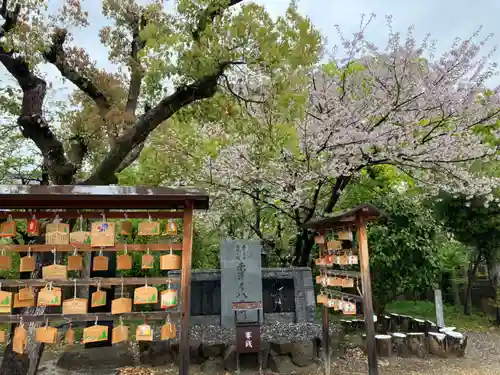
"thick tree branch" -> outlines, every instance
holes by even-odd
[[[72,182],[75,169],[74,165],[67,159],[64,153],[64,147],[58,138],[52,133],[43,117],[43,103],[45,98],[47,86],[45,81],[39,77],[33,74],[25,60],[20,57],[15,57],[13,51],[7,51],[0,45],[0,61],[16,80],[23,91],[23,96],[21,114],[17,121],[23,135],[33,141],[41,152],[44,158],[44,163],[54,183],[59,184],[67,184]],[[0,9],[1,14],[5,21],[0,32],[0,37],[13,28],[16,23],[20,8],[17,5],[14,11],[8,11],[6,1],[4,1]]]
[[[135,114],[141,89],[141,85],[144,73],[140,63],[138,54],[145,46],[145,41],[140,36],[140,31],[146,26],[147,22],[146,18],[142,16],[133,15],[131,25],[132,31],[131,56],[130,55],[131,60],[130,65],[131,75],[126,106],[125,111],[129,113]]]
[[[221,1],[217,1],[209,6],[204,10],[201,13],[198,20],[198,24],[195,30],[192,31],[192,35],[194,40],[198,42],[200,39],[202,34],[205,30],[208,24],[213,22],[216,17],[222,15],[223,11],[241,2],[244,0],[226,0],[225,6]]]
[[[333,210],[340,197],[342,191],[348,184],[351,179],[351,176],[339,176],[336,180],[336,181],[333,187],[329,199],[325,208],[325,213],[331,213]]]
[[[92,99],[103,113],[107,113],[110,109],[110,105],[103,92],[99,90],[95,84],[90,79],[86,78],[68,63],[67,55],[63,48],[63,45],[67,36],[67,30],[63,29],[57,29],[52,37],[52,45],[49,50],[44,53],[44,56],[47,61],[51,63],[60,71],[61,75],[69,80]]]
[[[218,67],[214,73],[206,76],[188,85],[177,88],[175,92],[162,100],[155,106],[138,118],[134,126],[117,139],[115,144],[94,172],[84,183],[89,185],[96,184],[103,184],[116,183],[116,178],[115,174],[125,157],[136,147],[145,142],[150,133],[158,127],[161,123],[169,118],[183,107],[199,100],[211,97],[216,93],[219,78],[228,66],[236,64],[244,64],[241,62],[222,62]]]

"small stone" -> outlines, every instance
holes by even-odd
[[[203,363],[200,367],[201,371],[207,374],[221,374],[225,373],[225,370],[224,359],[220,357],[216,357],[218,358],[213,358],[209,359]]]
[[[228,371],[235,371],[237,367],[236,363],[237,361],[237,354],[236,347],[235,345],[231,345],[226,348],[223,358],[224,362],[224,368]]]
[[[292,361],[290,357],[285,355],[279,356],[270,356],[269,361],[269,366],[271,370],[275,373],[282,375],[286,375],[298,373],[299,369]]]

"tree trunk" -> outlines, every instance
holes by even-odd
[[[478,267],[481,260],[481,256],[477,256],[473,261],[471,265],[472,267],[469,269],[468,274],[468,281],[467,286],[464,303],[464,315],[470,315],[471,311],[471,302],[473,282],[474,282]]]
[[[298,228],[296,239],[294,255],[293,266],[302,267],[308,267],[313,246],[314,246],[314,233],[306,229]]]
[[[497,326],[500,326],[500,287],[499,283],[500,269],[500,264],[494,259],[490,259],[492,260],[487,260],[488,270],[488,277],[490,281],[490,284],[494,293],[495,317],[495,322]]]

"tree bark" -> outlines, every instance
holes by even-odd
[[[467,286],[464,303],[464,315],[470,315],[471,311],[471,302],[473,282],[474,282],[478,267],[481,260],[481,257],[478,255],[473,261],[470,268],[469,267],[468,275],[468,279]]]

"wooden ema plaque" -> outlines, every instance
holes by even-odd
[[[344,302],[342,309],[343,314],[348,315],[356,315],[356,304],[351,302]]]
[[[151,221],[143,221],[145,222],[140,222],[138,226],[138,235],[141,236],[156,236],[160,235],[160,224],[159,222]]]
[[[177,223],[174,221],[170,220],[167,222],[165,234],[169,236],[173,236],[177,235]]]
[[[35,269],[35,257],[33,257],[30,255],[23,257],[20,260],[20,272],[33,272]]]
[[[115,242],[115,223],[103,221],[104,222],[100,222],[92,223],[91,238],[91,247],[107,247],[114,246]]]
[[[119,223],[119,225],[120,229],[119,234],[124,236],[128,236],[132,235],[133,226],[131,221],[127,220],[124,220]]]
[[[19,288],[18,295],[19,300],[28,300],[35,299],[35,296],[34,291],[32,287],[28,287],[20,289]]]
[[[96,307],[105,306],[106,304],[106,292],[101,290],[97,290],[96,292],[92,293],[91,300],[91,307]]]
[[[89,327],[88,327],[84,329],[83,336],[83,343],[90,343],[94,342],[107,341],[108,339],[108,335],[109,327],[107,326],[96,325]]]
[[[107,271],[109,266],[109,258],[106,256],[100,255],[93,258],[93,271]]]
[[[0,270],[10,270],[12,267],[12,260],[11,256],[5,255],[2,253],[0,256]]]
[[[154,256],[148,253],[149,254],[144,254],[141,259],[141,268],[144,269],[152,269],[154,266]]]
[[[75,331],[71,328],[70,328],[66,331],[64,340],[66,344],[66,345],[70,346],[74,345],[75,341]]]
[[[136,288],[134,292],[134,304],[153,304],[158,302],[158,292],[157,288],[148,286],[143,286],[145,287]]]
[[[129,327],[122,325],[120,325],[112,329],[112,344],[123,342],[128,340]]]
[[[325,294],[321,294],[317,295],[316,299],[318,304],[327,304],[328,300],[328,296]]]
[[[132,299],[128,298],[122,298],[115,299],[112,301],[111,308],[111,313],[114,314],[118,314],[127,313],[132,311]]]
[[[42,269],[42,278],[46,280],[67,280],[67,267],[64,265],[60,265],[55,264],[48,266],[44,266]]]
[[[70,271],[78,271],[83,269],[83,257],[78,255],[70,255],[72,256],[68,256],[68,263],[67,270]]]
[[[162,255],[160,258],[160,269],[163,270],[177,270],[181,269],[181,256],[180,256],[173,254],[165,254],[167,255]]]
[[[27,228],[27,233],[29,237],[35,237],[40,235],[40,223],[34,216],[32,219],[28,221]]]
[[[45,326],[46,327],[41,327],[36,329],[35,334],[35,340],[38,342],[46,344],[55,344],[57,341],[58,329],[53,327]]]
[[[139,341],[153,341],[153,331],[150,326],[146,324],[142,324],[137,327],[136,332],[136,340]]]
[[[0,237],[5,238],[15,237],[17,233],[16,226],[16,224],[14,220],[9,220],[0,224]]]
[[[41,289],[38,294],[38,306],[61,306],[62,294],[61,288],[56,288],[54,287],[49,289],[49,287],[44,287],[46,288]]]
[[[0,291],[0,313],[11,313],[12,307],[12,292]]]
[[[324,244],[325,242],[325,237],[321,235],[317,236],[314,237],[314,242],[317,244]]]
[[[345,288],[353,288],[354,286],[354,279],[350,278],[344,278],[342,281],[342,287]]]
[[[19,354],[23,354],[24,353],[24,349],[26,345],[28,333],[26,329],[25,329],[22,325],[15,328],[13,338],[13,351]]]
[[[342,248],[342,242],[340,241],[336,241],[335,240],[327,242],[327,249],[335,251],[343,249]]]
[[[65,300],[62,304],[62,314],[64,315],[79,314],[87,314],[88,312],[88,300],[83,298],[73,298]]]
[[[91,233],[86,231],[77,231],[75,232],[71,232],[70,235],[70,244],[74,245],[75,246],[84,244],[89,245],[91,244]]]
[[[13,299],[13,307],[15,308],[19,308],[34,307],[35,305],[35,299],[20,299],[20,295],[19,293],[15,293]]]
[[[46,240],[46,244],[55,245],[60,244],[64,245],[65,244],[69,244],[69,232],[70,234],[69,224],[59,223],[50,223],[52,224],[47,224],[46,229],[46,234],[45,236]]]
[[[0,330],[0,343],[5,343],[6,337],[5,332],[4,330]]]
[[[342,232],[338,232],[338,239],[341,241],[353,241],[353,237],[352,232],[348,231],[340,231]]]
[[[120,270],[128,270],[132,269],[132,258],[131,256],[127,254],[122,254],[124,255],[118,255],[117,258],[117,269]]]
[[[177,291],[172,289],[168,289],[161,292],[161,299],[160,297],[161,303],[161,307],[162,309],[166,309],[171,308],[177,306]]]
[[[161,340],[165,340],[172,339],[176,337],[176,327],[174,323],[168,322],[162,326],[161,333]]]

